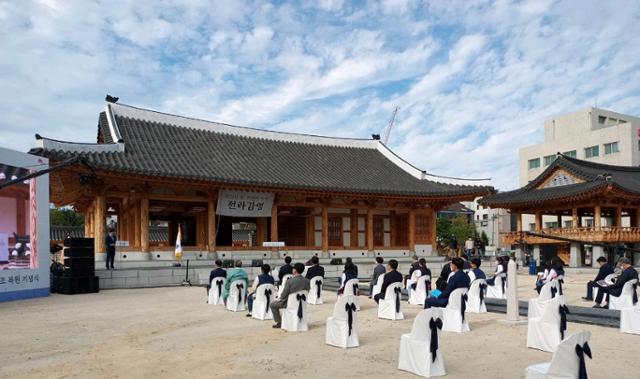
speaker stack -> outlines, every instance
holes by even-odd
[[[64,268],[58,278],[56,287],[58,292],[62,294],[71,294],[94,293],[99,292],[99,279],[95,274],[94,242],[94,238],[67,238],[64,242]]]

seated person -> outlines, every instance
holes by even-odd
[[[357,265],[354,264],[353,261],[351,257],[347,257],[345,262],[347,263],[351,263],[353,265],[356,276],[357,278],[358,273],[358,269]]]
[[[430,297],[426,299],[424,308],[427,309],[433,307],[446,307],[448,303],[450,294],[456,289],[461,288],[469,288],[470,284],[469,276],[462,271],[464,264],[463,259],[459,257],[454,257],[451,262],[451,269],[454,274],[449,280],[445,289],[440,293],[438,297]]]
[[[409,274],[405,276],[404,281],[406,285],[407,280],[411,279],[412,275],[414,271],[419,270],[419,261],[417,255],[413,255],[412,258],[412,262],[410,266]]]
[[[258,287],[263,284],[274,284],[275,282],[274,278],[270,275],[271,267],[267,264],[262,264],[261,269],[262,273],[255,277],[251,290],[251,291],[247,297],[247,303],[248,311],[247,318],[252,316],[253,303],[256,297],[255,293]],[[275,294],[272,294],[272,299],[275,298]]]
[[[270,305],[275,323],[272,328],[281,328],[281,317],[280,310],[287,307],[288,296],[293,293],[304,290],[309,291],[310,289],[310,281],[301,275],[305,268],[304,264],[300,263],[296,263],[293,267],[293,277],[286,281],[283,291],[279,299],[271,303]]]
[[[340,295],[344,293],[344,287],[348,281],[353,279],[357,279],[357,276],[355,266],[352,262],[347,261],[345,265],[343,273],[339,279],[340,285],[337,292],[339,296]]]
[[[622,292],[623,287],[625,283],[629,281],[634,279],[638,279],[638,273],[635,268],[631,265],[631,261],[627,257],[623,257],[619,259],[618,264],[622,267],[622,272],[619,277],[613,285],[605,287],[601,287],[595,299],[596,303],[593,308],[608,308],[609,296],[612,295],[618,297]],[[601,304],[606,293],[607,297],[607,303],[605,306],[601,306]]]
[[[226,272],[227,271],[222,268],[223,262],[219,259],[214,262],[216,263],[215,264],[216,268],[214,269],[210,272],[209,281],[206,288],[207,292],[207,296],[209,295],[209,291],[211,288],[211,284],[212,280],[218,277],[221,277],[226,278],[227,274]]]
[[[291,265],[292,259],[290,256],[286,256],[284,259],[285,264],[279,268],[278,277],[278,284],[281,285],[282,283],[283,277],[286,275],[292,274],[292,267]]]
[[[370,283],[369,294],[370,292],[369,298],[373,297],[372,296],[374,286],[376,285],[378,280],[379,276],[385,273],[386,269],[384,265],[383,264],[384,261],[382,257],[379,256],[375,258],[376,263],[373,269],[372,277]]]
[[[324,278],[325,274],[325,271],[323,267],[319,265],[319,259],[317,256],[313,256],[310,261],[311,265],[307,270],[306,276],[305,277],[310,280],[311,279],[317,276]]]
[[[248,288],[248,282],[249,282],[247,273],[242,268],[242,260],[235,260],[235,268],[228,272],[227,277],[222,295],[225,306],[229,296],[231,283],[237,280],[240,280],[244,281],[245,289]]]
[[[431,277],[431,272],[429,268],[427,268],[426,261],[426,259],[422,258],[420,258],[418,262],[418,269],[421,273],[421,276],[429,275],[427,276]],[[411,284],[411,289],[414,290],[417,288],[417,283],[415,282]],[[431,285],[429,280],[427,284],[427,290],[430,290]]]
[[[479,268],[481,264],[481,259],[477,258],[473,258],[472,260],[471,258],[471,268],[467,274],[470,278],[470,282],[472,282],[476,279],[486,279],[486,276],[484,272]]]
[[[586,296],[581,299],[592,301],[593,299],[593,288],[598,288],[599,286],[597,283],[600,281],[605,280],[606,277],[614,273],[614,269],[612,265],[608,263],[606,258],[603,255],[596,260],[600,267],[597,276],[591,281],[587,282],[587,292]]]
[[[451,272],[451,266],[450,264],[451,258],[447,257],[446,261],[442,268],[439,278],[436,281],[436,288],[441,291],[445,289],[446,287],[448,278]]]
[[[498,257],[496,263],[497,261],[497,265],[496,270],[494,276],[486,280],[487,284],[492,286],[495,285],[495,278],[500,274],[506,272],[504,265],[504,261],[503,257]]]
[[[564,269],[559,259],[555,258],[551,260],[548,266],[549,268],[546,274],[541,277],[536,283],[536,290],[539,294],[543,285],[550,282],[553,280],[558,279],[559,276],[564,276]]]
[[[377,304],[380,299],[384,299],[386,292],[388,286],[392,284],[397,282],[402,284],[403,278],[402,274],[397,271],[398,265],[398,261],[394,259],[390,259],[387,265],[387,271],[385,274],[381,288],[381,292],[373,297]]]

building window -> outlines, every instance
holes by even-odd
[[[328,238],[329,246],[343,246],[343,235],[342,216],[334,217],[333,216],[328,218]]]
[[[577,151],[575,150],[571,150],[573,151],[569,151],[562,153],[566,156],[573,158],[577,158]]]
[[[488,214],[483,214],[482,217],[483,220],[488,220]]]
[[[619,152],[619,147],[618,142],[614,142],[605,144],[604,143],[605,155],[616,153]]]
[[[584,149],[585,151],[585,158],[590,158],[599,156],[599,146],[596,145],[596,146],[589,147]]]
[[[604,125],[606,122],[606,117],[604,116],[598,116],[598,123],[602,125]]]
[[[417,238],[425,240],[428,239],[429,233],[429,218],[426,216],[420,215],[416,215],[415,218],[415,234]]]
[[[544,159],[544,165],[547,166],[551,165],[557,158],[557,155],[554,154],[554,155],[545,156]]]
[[[528,168],[530,169],[539,168],[540,166],[540,158],[536,158],[534,159],[530,159],[528,162]]]
[[[373,229],[374,245],[377,246],[384,246],[384,216],[374,216]]]

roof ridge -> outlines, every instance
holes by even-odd
[[[640,167],[632,166],[620,166],[603,163],[588,161],[575,158],[559,153],[560,156],[570,162],[580,165],[587,166],[592,168],[609,169],[616,171],[636,172],[640,172]]]

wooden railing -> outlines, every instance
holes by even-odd
[[[537,231],[531,231],[534,233],[587,242],[602,242],[606,243],[623,242],[640,242],[640,227],[583,227],[581,228],[547,228]],[[523,240],[528,244],[542,244],[559,243],[559,240],[537,236],[528,235],[518,232],[509,232],[507,233],[501,233],[502,243],[508,245],[512,245],[517,243],[517,241]]]

